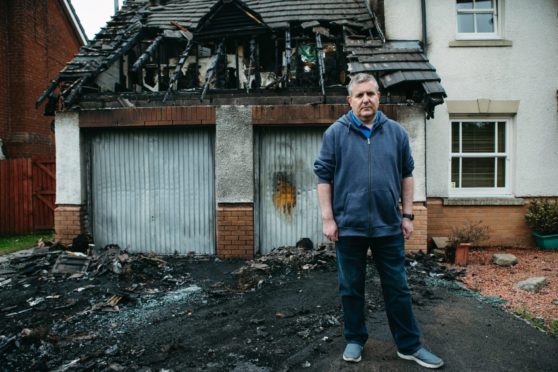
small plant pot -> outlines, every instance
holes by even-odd
[[[469,250],[471,245],[470,243],[460,243],[456,248],[455,253],[455,257],[454,262],[456,265],[465,266],[467,265],[468,257]]]
[[[538,247],[544,250],[558,250],[558,234],[548,235],[542,235],[535,232],[532,233],[532,234],[535,240],[537,247]]]

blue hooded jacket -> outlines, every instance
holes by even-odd
[[[376,237],[396,235],[401,233],[401,218],[399,208],[399,201],[401,197],[401,183],[403,178],[410,177],[414,168],[414,162],[407,132],[401,125],[385,116],[382,112],[378,111],[377,119],[369,139],[361,132],[348,114],[343,115],[325,131],[319,156],[314,163],[314,171],[320,183],[328,183],[333,185],[333,196],[332,205],[334,218],[338,226],[339,236]]]

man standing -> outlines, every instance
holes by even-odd
[[[336,243],[339,292],[342,302],[344,317],[344,333],[347,343],[343,356],[346,361],[359,362],[368,334],[365,322],[365,284],[367,251],[370,247],[379,273],[389,326],[397,347],[397,355],[403,359],[412,360],[425,367],[438,368],[444,364],[442,360],[421,346],[420,333],[413,314],[405,270],[404,239],[409,239],[413,231],[413,191],[414,183],[412,175],[414,164],[407,132],[397,123],[378,111],[380,96],[379,87],[373,76],[361,73],[353,76],[348,88],[348,102],[352,110],[340,118],[325,131],[319,156],[314,163],[314,171],[318,179],[318,193],[323,222],[323,234]],[[403,213],[398,210],[401,198]]]

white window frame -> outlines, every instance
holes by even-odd
[[[456,0],[455,5],[456,37],[457,40],[497,40],[502,39],[501,32],[501,26],[500,15],[502,8],[501,4],[504,0],[494,0],[495,4],[494,9],[463,9],[459,10],[457,7],[457,2]],[[493,14],[494,18],[494,32],[490,33],[468,32],[459,32],[458,14]],[[476,29],[476,17],[472,17],[474,18],[475,29]]]
[[[513,171],[512,162],[513,157],[512,154],[513,147],[512,142],[512,119],[508,117],[490,117],[450,117],[449,126],[450,124],[449,136],[448,175],[448,193],[449,197],[476,197],[480,198],[487,197],[513,197],[512,190]],[[490,157],[505,157],[506,172],[505,177],[505,187],[487,187],[465,188],[455,188],[452,182],[452,159],[455,157],[463,158]],[[475,153],[465,153],[461,152],[462,144],[461,137],[459,143],[460,151],[455,154],[452,150],[452,128],[453,122],[467,123],[468,122],[505,122],[506,134],[505,138],[506,142],[505,151],[501,152]],[[495,132],[495,147],[498,148],[498,138]],[[497,177],[497,167],[494,175]],[[499,125],[495,125],[496,132]],[[461,124],[460,126],[460,138],[461,136]]]

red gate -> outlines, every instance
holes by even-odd
[[[50,230],[54,228],[54,216],[56,189],[55,160],[33,160],[33,176],[32,180],[33,188],[33,228],[35,231],[40,230]]]
[[[9,159],[0,161],[0,234],[25,234],[40,230],[54,229],[55,187],[55,161],[53,160]]]

